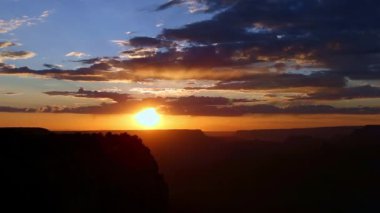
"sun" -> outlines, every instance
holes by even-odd
[[[137,113],[134,117],[138,124],[144,127],[145,128],[152,128],[158,125],[160,121],[160,116],[157,112],[155,108],[147,108]]]

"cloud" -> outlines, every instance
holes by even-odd
[[[332,2],[315,0],[308,1],[296,0],[266,1],[232,0],[172,0],[158,7],[158,11],[178,5],[197,5],[208,8],[202,11],[207,13],[217,11],[210,20],[195,22],[178,28],[164,29],[157,38],[140,36],[125,40],[113,40],[118,45],[134,47],[121,53],[122,58],[114,61],[118,68],[137,73],[141,70],[149,69],[160,70],[165,69],[177,76],[176,71],[195,69],[202,70],[215,70],[215,75],[220,77],[220,69],[238,69],[243,72],[255,71],[257,65],[264,62],[268,65],[266,69],[269,73],[274,64],[284,64],[281,72],[288,74],[294,71],[302,72],[310,68],[311,63],[316,70],[328,70],[342,76],[353,79],[380,79],[379,53],[380,49],[377,30],[380,26],[374,20],[380,16],[375,8],[379,3],[373,0],[360,3],[355,1],[337,0]],[[73,51],[72,56],[84,56]]]
[[[18,45],[17,44],[9,41],[2,41],[4,42],[0,42],[0,49],[9,47],[14,46]]]
[[[111,42],[121,47],[129,46],[129,41],[127,40],[111,40]]]
[[[195,109],[207,109],[211,107],[220,107],[233,106],[237,104],[244,104],[257,102],[255,99],[232,99],[221,97],[192,96],[178,97],[157,97],[143,98],[133,97],[128,94],[113,92],[91,91],[80,88],[77,92],[63,91],[53,91],[45,92],[45,94],[54,96],[58,95],[101,99],[106,98],[114,101],[114,103],[104,103],[98,106],[91,106],[72,108],[69,107],[63,108],[55,112],[60,113],[64,112],[69,113],[98,114],[108,114],[131,113],[148,106],[151,107],[155,107],[159,109],[163,112],[176,114],[180,112],[184,114],[192,115]]]
[[[162,113],[172,115],[210,116],[238,116],[250,114],[380,114],[380,107],[353,107],[339,108],[327,105],[298,105],[281,107],[270,104],[257,104],[255,99],[232,99],[221,97],[195,96],[173,97],[159,97],[143,98],[133,97],[128,94],[114,92],[100,91],[92,91],[81,88],[76,91],[53,91],[45,92],[45,94],[55,96],[59,95],[64,96],[69,96],[85,98],[108,99],[114,101],[111,103],[104,103],[100,105],[79,107],[47,106],[34,109],[26,108],[17,108],[4,106],[0,107],[0,112],[38,112],[61,113],[96,114],[114,114],[133,113],[144,107],[156,107]]]
[[[51,91],[45,92],[45,94],[55,96],[59,95],[62,96],[70,96],[88,98],[96,98],[98,99],[103,98],[110,99],[116,102],[124,102],[129,99],[130,99],[130,95],[126,94],[122,94],[113,92],[101,91],[92,91],[86,90],[82,88],[79,88],[78,91],[74,92],[66,91]]]
[[[82,81],[107,81],[116,80],[131,79],[128,73],[124,72],[112,72],[110,67],[106,64],[95,64],[88,68],[81,68],[74,70],[65,70],[53,68],[42,70],[34,70],[27,67],[14,67],[4,64],[2,65],[0,62],[0,74],[19,75],[30,75],[39,76],[61,80]]]
[[[167,105],[157,105],[157,107],[161,113],[173,115],[207,116],[239,116],[251,114],[380,114],[380,107],[358,107],[338,108],[327,105],[307,105],[287,107],[279,107],[272,105],[266,105],[262,104],[258,105],[243,105],[241,106],[237,105],[223,106],[205,105],[181,106],[169,104]],[[47,106],[36,109],[26,108],[19,108],[0,106],[0,112],[37,112],[60,113],[94,114],[116,114],[133,113],[147,106],[155,106],[154,101],[143,100],[144,102],[133,101],[121,103],[104,103],[98,106],[72,107]]]
[[[166,3],[159,6],[156,10],[163,10],[173,6],[176,5],[180,4],[184,2],[183,0],[171,0]]]
[[[80,58],[84,57],[89,56],[89,55],[83,52],[79,52],[73,51],[74,52],[70,52],[65,55],[65,56],[70,57],[75,57]]]
[[[231,3],[236,2],[236,0],[213,0],[209,1],[199,0],[171,0],[161,5],[156,8],[156,10],[164,10],[177,5],[183,5],[187,6],[190,13],[203,12],[212,12],[214,11],[222,8],[229,5]]]
[[[44,93],[50,95],[59,95],[92,98],[106,98],[115,101],[114,103],[106,103],[96,106],[74,107],[55,107],[54,110],[50,108],[49,112],[62,113],[98,114],[112,114],[133,113],[144,107],[156,107],[161,113],[173,115],[211,116],[239,116],[249,114],[380,114],[380,108],[374,107],[356,107],[338,108],[327,105],[301,105],[282,107],[269,104],[254,104],[258,101],[254,99],[232,99],[221,97],[195,96],[175,97],[156,97],[139,99],[123,93],[112,92],[90,91],[80,88],[77,92],[61,91],[53,91]]]
[[[136,47],[158,47],[171,45],[169,41],[162,40],[157,38],[147,37],[134,37],[129,40],[129,45]]]
[[[11,70],[17,68],[13,65],[10,65],[2,63],[1,62],[0,60],[0,73],[3,71],[7,70]]]
[[[43,64],[43,66],[49,69],[60,69],[64,66],[63,65],[59,65],[58,63],[58,65],[54,64]]]
[[[206,89],[221,90],[254,90],[287,88],[310,87],[315,87],[336,88],[342,87],[346,84],[346,80],[342,76],[333,74],[328,72],[317,72],[309,75],[295,74],[259,74],[248,76],[243,76],[243,77],[217,83],[215,86],[209,87]],[[199,88],[191,88],[191,87],[187,89],[201,89]]]
[[[97,58],[81,60],[77,61],[86,64],[90,64],[89,67],[72,70],[63,70],[59,67],[53,67],[49,66],[47,70],[33,70],[25,67],[2,69],[0,72],[4,74],[27,74],[65,80],[96,81],[111,81],[116,80],[141,82],[144,81],[151,82],[155,80],[192,80],[190,79],[221,81],[216,85],[212,87],[206,85],[211,89],[255,89],[297,87],[335,87],[344,86],[345,82],[344,77],[333,73],[320,71],[321,72],[315,72],[309,75],[297,74],[266,73],[266,68],[258,73],[251,72],[241,68],[231,69],[211,69],[207,70],[199,67],[190,67],[186,68],[177,64],[168,64],[164,66],[159,62],[147,61],[144,57],[150,54],[155,54],[155,49],[143,48],[139,51],[124,51],[125,55],[135,59],[131,63],[110,58],[106,59]],[[206,63],[214,63],[209,61],[203,61]],[[193,90],[198,88],[189,88]]]
[[[0,62],[7,60],[11,60],[28,59],[34,57],[36,54],[34,52],[26,51],[2,51],[4,52],[0,52]]]
[[[229,1],[211,0],[184,0],[182,1],[171,1],[162,5],[158,9],[166,9],[179,4],[188,4],[195,2],[210,8],[204,12],[220,10],[212,19],[189,24],[177,29],[164,29],[159,38],[171,40],[185,40],[193,45],[188,49],[189,53],[195,48],[217,44],[220,52],[233,45],[235,51],[245,52],[249,63],[253,63],[260,58],[266,58],[271,61],[278,60],[288,60],[299,59],[319,62],[323,67],[344,76],[354,79],[380,79],[379,59],[380,45],[378,41],[378,31],[380,27],[376,20],[380,18],[378,9],[379,1],[371,0],[363,2],[342,0],[328,1],[313,0],[309,1],[295,0],[265,1],[233,0]],[[220,66],[229,55],[219,55]]]
[[[157,52],[158,51],[157,48],[136,48],[134,49],[123,51],[121,55],[124,57],[127,57],[131,59],[137,59],[150,57],[154,56]]]
[[[181,108],[169,108],[167,113],[171,114],[182,115],[209,116],[240,116],[250,114],[380,114],[380,108],[372,107],[362,107],[340,108],[336,108],[332,106],[326,105],[307,105],[292,107],[279,107],[271,105],[265,105],[261,104],[263,105],[237,106],[219,107],[211,106],[191,108],[179,109]]]
[[[9,96],[19,95],[21,93],[11,92],[3,92],[1,93],[0,94],[1,94]]]
[[[34,25],[40,22],[42,22],[49,16],[51,12],[47,10],[45,11],[43,11],[40,16],[34,17],[23,16],[23,17],[6,20],[0,19],[0,34],[5,33],[7,33],[15,30],[25,25],[29,26]]]
[[[40,19],[46,18],[50,16],[51,15],[51,11],[47,10],[46,11],[42,11],[44,12],[40,15]]]
[[[352,87],[344,88],[339,88],[323,89],[318,91],[314,93],[307,94],[306,96],[302,97],[297,97],[294,99],[299,100],[333,100],[350,99],[371,98],[380,98],[380,88],[378,87],[373,87],[369,85],[365,85],[367,86]]]
[[[4,68],[11,69],[13,68],[13,66],[4,64],[3,62],[7,60],[13,60],[28,59],[34,57],[36,54],[34,52],[28,51],[0,51],[0,68]],[[0,49],[4,49],[5,48],[19,45],[19,44],[9,41],[1,41],[0,44]],[[1,23],[1,19],[0,21]]]
[[[45,94],[54,96],[58,95],[65,96],[69,96],[89,98],[105,98],[110,99],[116,102],[121,103],[128,101],[152,101],[156,103],[164,104],[164,103],[172,105],[229,105],[235,103],[240,103],[253,102],[257,100],[251,99],[253,100],[245,99],[230,99],[222,97],[195,96],[175,97],[166,97],[146,98],[142,99],[134,97],[128,94],[121,93],[110,91],[96,91],[86,90],[81,87],[76,92],[68,91],[51,91],[45,92]]]
[[[31,113],[32,112],[36,112],[36,110],[31,108],[20,108],[5,106],[0,106],[0,112],[7,112],[12,113],[23,112],[27,113],[27,112]]]
[[[129,45],[138,47],[151,46],[156,46],[160,45],[161,41],[159,39],[148,37],[135,37],[129,40]]]
[[[220,80],[229,80],[232,72],[237,76],[249,76],[253,73],[261,72],[269,76],[276,72],[288,77],[295,73],[304,75],[311,88],[314,83],[306,77],[312,72],[321,75],[327,70],[340,79],[348,78],[353,79],[380,79],[379,53],[380,47],[376,30],[380,28],[377,22],[372,21],[379,16],[374,6],[380,4],[373,0],[359,5],[354,1],[337,0],[333,2],[312,0],[307,2],[299,0],[261,1],[252,1],[246,0],[234,1],[208,0],[196,1],[174,0],[160,6],[158,10],[167,9],[175,5],[204,4],[208,9],[203,12],[217,11],[211,19],[188,24],[178,28],[164,29],[161,34],[154,38],[142,36],[134,37],[129,40],[115,40],[114,43],[130,48],[122,52],[120,58],[103,59],[104,63],[117,70],[120,80],[125,80],[126,75],[131,80],[136,79],[140,81],[144,79],[159,78],[166,79],[171,76],[186,79],[199,76],[204,79],[202,73],[207,73],[207,79]],[[72,79],[85,79],[84,73],[71,70],[74,74],[62,73]],[[115,74],[111,77],[107,72],[102,72],[97,79],[115,80]],[[243,85],[251,86],[258,83],[246,78]],[[361,14],[358,19],[350,11]],[[93,72],[89,72],[89,79],[94,79]],[[277,76],[273,74],[275,83],[280,81]],[[73,51],[72,56],[84,56]],[[337,80],[337,85],[341,85],[342,80]],[[98,59],[93,63],[102,63]],[[232,82],[220,82],[227,85]],[[75,73],[81,77],[75,78]],[[266,84],[273,84],[270,80]],[[338,19],[333,17],[342,17]],[[150,69],[151,73],[147,74]]]

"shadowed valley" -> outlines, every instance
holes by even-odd
[[[380,170],[378,166],[380,162],[380,144],[378,140],[380,135],[380,126],[367,126],[365,127],[333,127],[304,129],[237,131],[236,133],[222,134],[204,133],[199,130],[166,130],[144,131],[127,131],[131,134],[138,134],[152,151],[169,186],[171,212],[350,212],[375,212],[380,210],[377,200],[379,197],[380,185],[378,181],[380,177]]]

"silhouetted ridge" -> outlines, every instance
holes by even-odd
[[[362,128],[359,126],[349,126],[347,127],[330,127],[308,128],[286,129],[274,129],[252,130],[240,130],[236,132],[235,137],[243,139],[255,140],[259,140],[278,141],[278,142],[283,141],[289,137],[294,136],[308,136],[315,137],[323,139],[329,139],[333,137],[337,137],[350,134],[357,129]]]
[[[369,125],[371,126],[366,126],[362,128],[355,130],[350,136],[346,137],[345,142],[348,143],[356,149],[365,149],[369,151],[371,150],[375,150],[379,148],[380,148],[380,125],[376,126],[377,125]]]
[[[26,127],[22,128],[16,127],[9,127],[7,128],[0,128],[0,133],[1,135],[5,134],[10,135],[8,134],[21,135],[19,134],[26,135],[44,135],[52,133],[48,130],[43,128],[32,128]]]
[[[2,204],[3,212],[9,208],[14,212],[25,212],[35,210],[39,212],[60,212],[64,213],[79,212],[89,212],[93,213],[100,212],[166,212],[168,203],[168,189],[162,177],[158,172],[158,167],[149,150],[138,137],[126,134],[114,135],[109,133],[105,135],[99,134],[34,134],[36,131],[24,131],[13,129],[0,129],[1,145],[0,155],[1,159],[0,165],[2,169],[1,184]],[[20,131],[24,134],[13,134]],[[38,133],[43,130],[35,129]]]
[[[380,140],[380,125],[368,125],[353,132],[353,136],[358,137],[365,137],[367,139],[377,139],[377,142],[380,143],[379,138]]]
[[[202,130],[189,130],[183,129],[185,130],[128,130],[127,132],[130,134],[135,134],[141,137],[145,136],[146,137],[154,137],[158,140],[163,139],[179,139],[181,140],[177,142],[179,142],[187,140],[195,141],[193,140],[202,140],[207,139],[207,137],[203,132]]]

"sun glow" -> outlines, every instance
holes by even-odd
[[[159,123],[161,118],[160,117],[155,108],[147,108],[137,113],[134,117],[138,124],[145,128],[152,128],[156,127]]]

